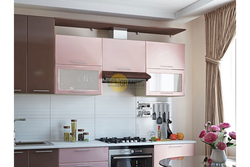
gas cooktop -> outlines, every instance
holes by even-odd
[[[125,137],[121,138],[113,137],[111,138],[107,137],[103,137],[103,138],[96,139],[96,140],[101,141],[107,143],[134,143],[141,142],[145,142],[147,141],[146,138],[134,137]]]

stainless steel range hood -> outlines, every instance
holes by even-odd
[[[115,74],[121,74],[125,76],[129,84],[130,83],[135,83],[143,81],[147,81],[152,77],[148,74],[143,72],[130,72],[112,71],[103,71],[102,74],[102,78],[103,78],[102,82],[105,83],[109,83],[111,78],[115,78]],[[126,28],[114,27],[113,26],[113,30],[110,30],[110,36],[111,38],[120,39],[127,39],[127,30]],[[119,77],[118,77],[118,79],[123,79]]]
[[[151,76],[149,74],[141,72],[129,72],[113,71],[103,71],[102,74],[102,79],[103,77],[102,82],[105,83],[109,83],[111,79],[112,77],[112,79],[116,79],[116,83],[117,82],[121,81],[122,83],[125,79],[129,82],[127,83],[135,83],[143,81],[149,81],[147,80],[151,78]],[[120,77],[124,75],[127,78],[121,78],[123,77]],[[116,74],[123,74],[121,75],[114,75]]]

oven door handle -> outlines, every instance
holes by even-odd
[[[153,156],[151,155],[145,155],[141,156],[125,156],[117,157],[113,157],[113,159],[126,159],[131,158],[129,159],[136,158],[149,158]]]

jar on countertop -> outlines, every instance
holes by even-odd
[[[88,132],[84,132],[83,134],[84,136],[84,140],[82,141],[89,142],[89,133]]]
[[[70,133],[70,142],[75,142],[76,141],[76,137],[75,133]]]
[[[73,134],[76,140],[77,130],[77,120],[76,119],[72,119],[71,122],[71,133],[73,133],[72,136]]]
[[[64,141],[68,142],[70,139],[70,126],[66,126],[62,127],[64,128]]]
[[[84,129],[78,129],[78,141],[84,141],[84,135],[83,132],[84,134]]]

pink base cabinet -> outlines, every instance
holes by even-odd
[[[60,164],[59,167],[108,167],[108,162],[89,162],[87,163],[76,163],[64,164]]]
[[[80,166],[89,167],[87,166],[96,167],[108,167],[108,147],[94,147],[96,148],[91,147],[87,147],[85,148],[71,148],[59,149],[59,166],[62,167],[82,167]]]
[[[159,165],[159,161],[165,158],[175,157],[186,156],[194,156],[194,152],[195,148],[194,149],[194,144],[177,144],[173,145],[154,145],[154,167],[162,167]]]

